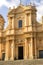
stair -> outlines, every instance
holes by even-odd
[[[43,65],[43,59],[35,59],[33,60],[22,60],[10,61],[0,61],[0,65]]]

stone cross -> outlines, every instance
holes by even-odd
[[[20,1],[20,6],[21,4],[21,0]]]

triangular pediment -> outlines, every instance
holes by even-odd
[[[24,6],[23,5],[19,5],[16,9],[16,13],[19,13],[24,11]]]

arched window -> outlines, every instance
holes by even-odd
[[[19,28],[23,27],[22,26],[22,20],[19,20],[18,25]]]

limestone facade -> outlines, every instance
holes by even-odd
[[[35,6],[30,5],[26,6],[20,5],[16,8],[10,9],[8,13],[8,17],[7,15],[8,19],[8,26],[7,26],[5,30],[4,28],[4,23],[5,23],[4,19],[0,14],[0,60],[11,60],[26,59],[36,59],[40,57],[41,56],[41,52],[39,51],[42,51],[43,53],[43,16],[42,19],[42,23],[38,23],[36,19],[36,14],[37,10]]]

